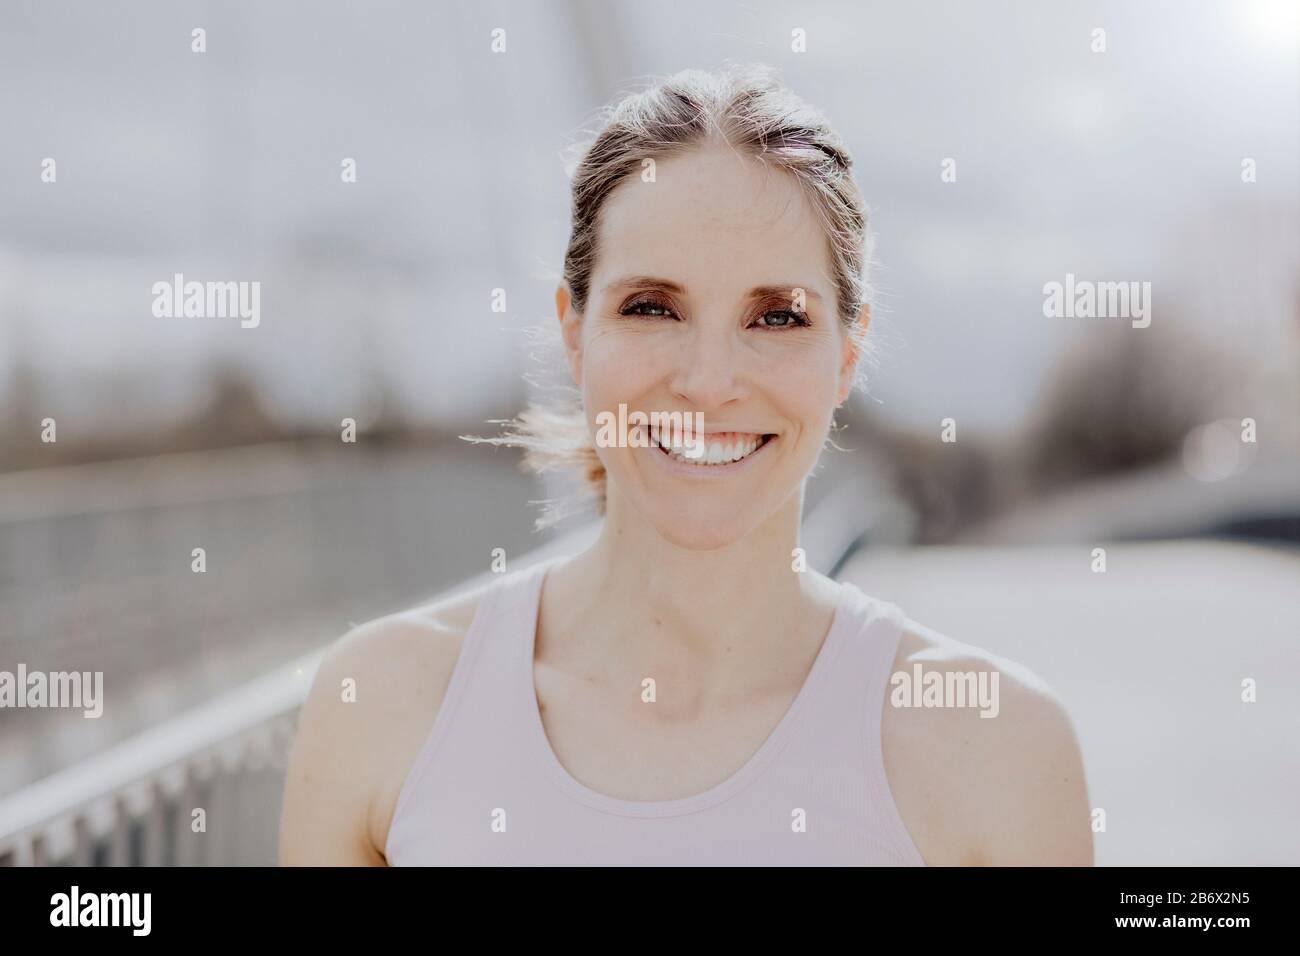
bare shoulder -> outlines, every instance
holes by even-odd
[[[927,862],[933,865],[1093,865],[1093,850],[1083,759],[1073,724],[1055,692],[1029,668],[907,620],[896,656],[882,715],[883,750],[887,776],[900,814]]]
[[[354,626],[326,649],[298,717],[298,727],[286,779],[281,826],[281,862],[286,864],[343,865],[384,864],[383,849],[399,792],[434,722],[485,587]]]

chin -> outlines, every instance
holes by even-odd
[[[775,501],[771,496],[751,487],[681,487],[657,485],[649,487],[643,486],[629,503],[643,514],[661,538],[675,546],[686,550],[704,552],[719,550],[742,542],[760,529],[780,509],[781,495]]]
[[[683,550],[706,552],[727,548],[745,540],[771,519],[803,484],[797,481],[788,493],[772,494],[772,487],[787,469],[772,466],[779,460],[760,453],[748,461],[722,467],[670,464],[658,448],[637,448],[630,453],[636,458],[605,462],[608,477],[628,490],[623,499],[631,510],[639,513],[663,540]]]

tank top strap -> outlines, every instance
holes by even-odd
[[[841,582],[836,621],[828,640],[838,637],[839,647],[834,649],[834,658],[823,687],[816,696],[816,715],[813,720],[818,734],[837,726],[847,731],[843,744],[854,751],[863,746],[879,748],[880,709],[903,628],[904,614],[897,605],[868,596],[851,583]],[[865,742],[860,735],[864,729],[868,735]]]
[[[856,621],[855,632],[847,643],[841,666],[835,670],[836,690],[827,697],[850,702],[854,709],[853,724],[865,734],[861,741],[866,758],[866,794],[874,825],[892,844],[900,860],[912,865],[925,865],[900,815],[889,784],[883,757],[883,717],[897,654],[909,620],[900,605],[867,595],[850,582],[840,582],[846,590],[844,604]]]
[[[493,631],[510,634],[512,647],[516,649],[523,643],[531,645],[532,641],[519,641],[520,631],[526,636],[536,630],[536,617],[540,603],[540,591],[547,571],[562,558],[557,557],[538,561],[524,568],[511,573],[500,583],[493,613],[500,620]]]
[[[477,657],[490,656],[495,667],[511,662],[521,643],[521,634],[524,638],[535,629],[541,586],[547,569],[560,558],[553,558],[536,562],[520,569],[506,572],[483,589],[471,624],[463,640],[460,657],[468,663]]]
[[[878,702],[887,685],[907,619],[903,610],[899,605],[867,595],[852,583],[842,582],[841,586],[847,589],[846,602],[859,623],[857,640],[868,688],[875,693]]]
[[[472,620],[462,639],[456,662],[432,724],[398,795],[393,816],[395,822],[404,818],[404,811],[450,735],[459,714],[468,708],[471,722],[482,718],[479,710],[512,706],[511,693],[517,684],[512,675],[521,662],[517,660],[523,629],[533,626],[539,590],[546,570],[553,561],[545,560],[518,570],[508,572],[482,589]],[[390,846],[395,836],[390,832]]]

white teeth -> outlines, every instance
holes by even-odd
[[[728,444],[715,441],[706,445],[702,438],[697,438],[689,445],[681,444],[679,436],[674,436],[680,444],[671,447],[665,444],[666,436],[662,439],[658,431],[651,428],[651,439],[671,457],[680,462],[701,466],[727,464],[744,459],[754,452],[762,443],[760,435],[745,439],[740,439]]]

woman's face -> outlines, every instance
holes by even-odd
[[[620,404],[631,412],[701,414],[710,453],[696,459],[670,454],[651,439],[649,447],[615,447],[598,440],[596,449],[606,469],[610,509],[634,508],[667,539],[683,547],[707,551],[740,540],[785,507],[797,507],[797,494],[823,448],[834,409],[848,395],[856,355],[838,317],[828,238],[792,175],[724,147],[710,146],[659,160],[651,183],[638,174],[623,181],[606,201],[600,220],[596,260],[584,315],[574,315],[565,288],[557,296],[571,367],[580,386],[593,438],[600,438],[601,412],[617,418]]]

